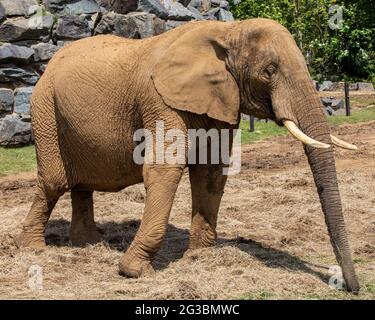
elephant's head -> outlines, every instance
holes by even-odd
[[[359,292],[359,286],[356,276],[351,255],[343,217],[341,201],[338,186],[332,144],[352,149],[356,147],[331,136],[321,105],[320,99],[314,87],[303,56],[290,33],[283,27],[274,21],[263,19],[254,19],[245,21],[229,23],[207,22],[190,24],[189,28],[181,29],[181,35],[167,49],[156,65],[152,77],[156,88],[166,104],[173,108],[199,114],[206,114],[211,117],[232,124],[238,123],[240,112],[263,118],[270,118],[280,125],[285,125],[292,135],[303,142],[319,195],[331,241],[337,260],[342,268],[348,291]]]

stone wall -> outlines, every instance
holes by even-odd
[[[232,21],[233,17],[229,10],[229,2],[221,0],[0,0],[0,146],[18,146],[32,143],[29,100],[35,85],[45,69],[48,62],[58,49],[73,41],[99,34],[113,34],[128,38],[145,38],[162,33],[192,20],[213,20]]]

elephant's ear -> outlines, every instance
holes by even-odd
[[[165,103],[169,106],[176,109],[187,111],[198,114],[206,114],[212,118],[232,124],[238,123],[240,102],[239,89],[235,80],[231,73],[227,69],[226,63],[227,57],[227,49],[220,43],[215,35],[204,29],[200,28],[184,34],[169,47],[162,56],[156,65],[152,75],[155,87]]]

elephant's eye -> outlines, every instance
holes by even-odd
[[[276,67],[277,66],[273,64],[269,64],[264,70],[264,74],[267,79],[270,80],[271,80],[273,75],[275,74],[277,69]]]

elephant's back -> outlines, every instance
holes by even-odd
[[[116,53],[117,50],[130,50],[139,43],[139,40],[129,39],[122,38],[114,35],[99,35],[90,37],[79,40],[66,45],[57,52],[50,61],[49,64],[50,65],[57,69],[61,63],[66,63],[70,60],[85,59],[90,58],[99,57],[104,54]]]

